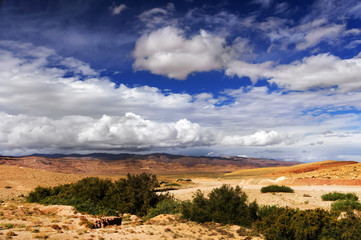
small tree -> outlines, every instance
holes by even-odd
[[[113,183],[109,179],[104,180],[95,177],[85,178],[73,184],[60,185],[52,188],[48,188],[38,187],[27,196],[27,202],[36,202],[46,204],[56,204],[71,205],[75,207],[78,211],[85,212],[96,215],[112,215],[120,213],[129,213],[145,216],[149,208],[153,207],[160,201],[168,197],[168,195],[158,195],[154,192],[155,187],[159,185],[156,176],[149,174],[143,173],[139,175],[132,175],[128,174],[126,179],[120,179]]]
[[[181,211],[184,218],[199,222],[208,222],[212,221],[227,224],[236,224],[246,226],[250,226],[253,221],[257,216],[257,211],[258,207],[255,201],[253,202],[251,207],[247,205],[247,196],[238,185],[234,188],[224,184],[219,188],[214,188],[207,198],[204,195],[200,190],[197,191],[192,200],[184,203]]]
[[[143,216],[147,214],[148,209],[155,206],[158,202],[166,198],[166,195],[157,195],[154,190],[159,184],[157,179],[155,175],[147,174],[148,173],[143,173],[139,175],[132,175],[128,174],[126,179],[120,179],[114,183],[107,195],[105,201],[107,202],[108,206],[120,212],[136,214],[140,216]]]

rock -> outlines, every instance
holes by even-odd
[[[122,224],[122,218],[120,217],[102,217],[94,222],[91,227],[92,229],[105,227],[114,225],[118,225],[117,226]]]
[[[41,206],[40,205],[39,210],[45,214],[52,213],[62,216],[69,216],[74,215],[76,211],[74,207],[73,206],[57,205],[50,205],[48,206]]]
[[[130,218],[131,221],[134,222],[142,222],[142,219],[135,215],[131,215]]]

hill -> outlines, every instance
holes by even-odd
[[[336,161],[330,160],[328,161],[324,161],[297,165],[285,167],[275,167],[256,169],[243,169],[235,171],[234,172],[225,174],[225,176],[233,178],[272,179],[279,178],[279,183],[285,184],[300,185],[361,185],[361,163],[353,161]]]
[[[4,156],[0,157],[0,165],[12,165],[37,169],[41,169],[56,172],[77,174],[104,175],[123,175],[129,173],[136,174],[146,172],[156,174],[181,174],[204,173],[226,173],[241,169],[245,169],[282,166],[291,166],[297,164],[297,162],[290,162],[259,158],[229,157],[199,157],[175,155],[159,153],[159,154],[138,155],[132,154],[109,154],[95,153],[97,154],[79,155],[80,154],[63,155],[58,154],[52,155],[37,155],[18,157]]]

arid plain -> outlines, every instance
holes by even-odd
[[[123,223],[119,226],[109,226],[105,228],[93,229],[86,228],[82,223],[85,219],[90,221],[95,217],[78,213],[71,207],[58,206],[54,207],[25,203],[25,196],[37,186],[53,186],[75,182],[85,177],[94,175],[68,173],[63,173],[20,166],[0,165],[0,198],[3,202],[0,207],[0,239],[10,238],[17,239],[76,239],[213,239],[263,239],[251,232],[238,226],[224,226],[217,224],[199,224],[185,221],[176,216],[170,215],[161,215],[145,222],[140,221],[136,216],[123,216]],[[321,208],[330,209],[331,202],[321,200],[321,195],[333,191],[346,192],[353,192],[361,199],[361,164],[356,162],[325,161],[321,162],[288,166],[248,169],[241,169],[226,173],[186,173],[174,175],[157,174],[159,181],[181,184],[177,190],[169,191],[177,198],[181,200],[191,199],[195,191],[199,189],[207,194],[214,188],[219,187],[223,184],[234,186],[239,185],[248,196],[249,201],[256,200],[259,205],[270,205],[287,206],[292,208],[307,209]],[[295,193],[261,193],[259,188],[271,184],[288,185],[294,189]],[[98,177],[116,179],[125,175],[109,175],[99,174]],[[191,181],[178,181],[182,179],[191,179]],[[15,236],[10,236],[13,232]]]

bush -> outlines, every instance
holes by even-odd
[[[267,240],[289,239],[300,240],[311,240],[322,239],[322,235],[327,232],[329,233],[328,225],[326,225],[337,218],[334,215],[327,211],[322,209],[308,210],[301,211],[303,210],[284,208],[279,208],[274,206],[272,207],[267,207],[263,210],[263,214],[260,214],[260,220],[256,221],[255,226],[257,230],[263,233]]]
[[[349,199],[347,200],[352,200],[357,201],[358,199],[357,195],[354,193],[346,193],[348,194],[336,192],[332,192],[322,195],[321,197],[323,201],[329,201],[344,200]]]
[[[262,187],[260,191],[263,193],[272,192],[282,192],[293,193],[294,191],[293,189],[287,186],[271,185],[270,185],[266,187]]]
[[[159,185],[155,175],[143,173],[139,175],[132,175],[128,174],[127,178],[118,180],[113,183],[109,180],[105,180],[93,177],[89,178],[85,178],[75,183],[58,186],[51,188],[36,187],[27,197],[27,202],[36,202],[44,204],[53,204],[72,205],[80,212],[84,212],[96,215],[116,215],[119,213],[129,213],[144,216],[150,208],[155,206],[158,202],[168,197],[167,195],[157,195],[154,190]]]
[[[192,200],[183,202],[181,210],[182,216],[187,219],[197,222],[210,222],[212,221],[225,224],[234,224],[246,226],[250,226],[257,216],[258,205],[254,202],[247,206],[247,196],[238,185],[234,188],[224,184],[219,188],[214,188],[207,199],[200,190],[196,192]]]
[[[331,204],[331,209],[335,211],[345,211],[352,210],[357,209],[355,210],[361,211],[361,203],[358,202],[354,200],[350,200],[346,199],[348,200],[338,200],[335,202]]]
[[[361,218],[356,216],[352,211],[348,211],[346,215],[340,219],[338,212],[330,212],[322,209],[304,210],[293,209],[276,207],[277,206],[267,206],[259,208],[259,219],[254,223],[255,228],[263,234],[267,240],[277,240],[281,239],[288,240],[315,240],[338,239],[357,240],[361,234]]]
[[[179,200],[169,198],[163,200],[158,203],[157,204],[154,208],[150,208],[146,217],[145,216],[145,220],[147,220],[161,214],[174,214],[179,213],[181,208],[182,202]]]

